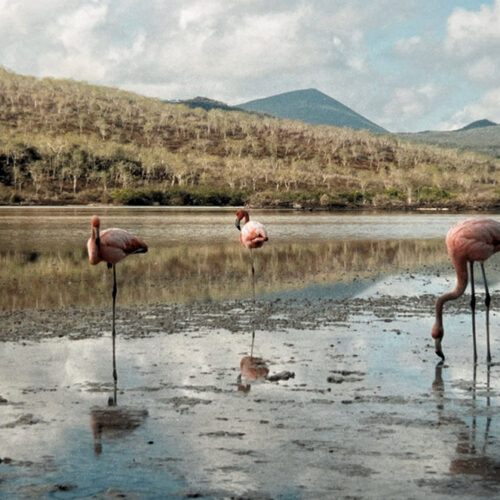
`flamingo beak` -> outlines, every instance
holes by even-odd
[[[236,217],[235,226],[240,232],[241,229],[240,224],[240,220],[241,219],[237,218]]]
[[[444,361],[445,357],[442,351],[441,344],[441,338],[436,338],[435,341],[435,351],[438,356]]]

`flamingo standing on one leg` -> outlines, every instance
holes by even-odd
[[[435,346],[436,354],[444,360],[441,344],[444,333],[442,317],[443,306],[448,301],[456,299],[464,293],[468,282],[467,263],[469,264],[471,285],[471,298],[473,345],[474,363],[477,359],[475,315],[475,298],[473,264],[476,260],[480,263],[485,289],[487,352],[487,363],[491,361],[489,329],[489,311],[491,299],[488,288],[484,266],[484,261],[500,250],[500,223],[491,219],[472,218],[455,224],[449,231],[446,237],[447,247],[457,274],[457,284],[453,290],[440,296],[436,302],[436,319],[432,331],[432,336],[435,340]]]
[[[96,216],[92,216],[91,236],[87,243],[87,246],[90,264],[95,265],[102,261],[107,263],[108,268],[113,268],[113,288],[112,292],[113,304],[112,334],[113,348],[113,376],[115,384],[115,394],[116,388],[117,376],[115,354],[115,307],[117,290],[116,279],[116,264],[129,255],[139,253],[146,253],[148,249],[147,244],[123,229],[114,228],[110,228],[100,232],[100,219]]]
[[[250,253],[252,277],[252,294],[254,309],[255,313],[255,273],[253,249],[262,247],[263,245],[268,239],[266,228],[259,222],[255,221],[251,221],[248,212],[244,210],[238,210],[236,214],[237,218],[235,223],[236,227],[240,232],[240,242],[244,247],[249,249]],[[252,334],[251,357],[253,356],[253,350],[255,334],[255,330],[253,327]],[[241,227],[241,222],[243,219],[243,224]]]

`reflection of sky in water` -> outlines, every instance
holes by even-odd
[[[0,367],[1,393],[9,401],[23,404],[5,406],[0,417],[0,425],[16,420],[19,415],[31,413],[42,422],[29,426],[0,429],[3,456],[40,463],[52,456],[56,470],[25,477],[20,466],[8,469],[19,477],[2,485],[54,482],[79,486],[73,491],[60,494],[70,498],[91,495],[114,486],[122,491],[165,495],[186,487],[196,491],[267,492],[272,496],[303,497],[299,491],[334,488],[340,478],[331,469],[338,466],[338,450],[346,450],[350,460],[377,472],[368,476],[342,476],[343,484],[386,492],[396,498],[426,465],[433,468],[436,478],[449,478],[450,463],[455,457],[459,434],[470,428],[474,411],[478,413],[478,425],[484,426],[485,397],[478,394],[475,410],[469,387],[472,379],[468,315],[458,314],[446,319],[449,332],[445,338],[449,364],[443,369],[444,398],[432,392],[436,358],[428,344],[432,315],[421,317],[395,316],[389,323],[368,311],[351,316],[346,324],[313,331],[256,332],[256,354],[267,361],[271,374],[286,370],[294,371],[296,378],[280,384],[257,383],[246,396],[238,392],[236,382],[241,357],[247,353],[251,336],[219,331],[201,331],[188,335],[162,335],[134,340],[118,339],[119,406],[148,410],[149,415],[137,429],[115,440],[103,434],[103,454],[95,456],[89,418],[91,407],[104,406],[111,391],[111,346],[110,337],[78,341],[62,340],[3,346],[4,362]],[[500,459],[498,442],[500,420],[492,419],[487,456]],[[497,405],[500,386],[499,367],[494,367],[491,377],[492,405]],[[341,384],[326,383],[327,376],[344,371],[351,372]],[[477,379],[484,388],[484,369],[480,368]],[[392,471],[398,470],[398,484]]]
[[[161,461],[156,462],[148,453],[154,444],[175,455],[178,451],[167,444],[164,438],[165,429],[161,426],[150,426],[146,417],[143,424],[114,438],[104,430],[102,439],[104,451],[98,457],[94,452],[94,440],[90,424],[91,407],[106,407],[108,396],[112,393],[111,384],[101,384],[111,379],[110,342],[108,338],[88,341],[58,342],[52,341],[24,346],[8,343],[3,346],[4,361],[0,370],[0,393],[9,401],[0,417],[0,431],[2,446],[2,457],[9,457],[15,461],[29,461],[35,464],[25,468],[14,464],[0,473],[21,473],[12,483],[16,486],[53,483],[62,485],[75,484],[77,489],[59,493],[66,498],[80,498],[113,488],[126,492],[173,494],[186,485],[182,480],[174,478]],[[144,399],[124,396],[122,411],[140,412],[144,410]],[[19,425],[13,428],[1,428],[4,424],[16,421],[19,416],[32,414],[37,422],[32,425]],[[135,370],[125,370],[120,374],[124,384],[134,385],[139,379]],[[133,364],[129,351],[125,349],[121,361]],[[39,474],[43,481],[35,480]]]

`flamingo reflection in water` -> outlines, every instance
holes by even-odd
[[[240,362],[240,373],[237,378],[237,384],[239,392],[247,393],[250,391],[252,384],[266,382],[277,382],[281,380],[288,380],[295,377],[295,373],[288,371],[283,371],[277,374],[269,375],[269,367],[263,358],[251,356],[244,356]]]
[[[252,287],[253,311],[255,316],[255,276],[254,258],[253,249],[260,248],[268,241],[267,229],[259,222],[255,221],[251,221],[248,212],[244,210],[237,210],[235,225],[240,232],[239,238],[242,245],[249,250],[251,263]],[[252,337],[251,358],[253,355],[253,350],[255,335],[255,317],[250,321],[252,324]],[[243,224],[240,223],[243,219]]]
[[[266,380],[269,373],[269,369],[265,361],[261,358],[249,356],[244,356],[240,362],[240,373],[237,378],[238,390],[245,393],[249,392],[251,388],[251,384],[257,382],[262,382]]]
[[[95,407],[91,408],[90,417],[90,425],[94,439],[94,451],[96,455],[100,455],[103,449],[102,442],[103,435],[110,439],[122,439],[131,433],[137,428],[142,425],[148,415],[148,411],[145,409],[113,406],[107,407]]]
[[[495,483],[500,484],[500,456],[495,456],[487,450],[488,444],[492,442],[493,436],[490,435],[492,420],[490,377],[490,365],[486,366],[486,387],[479,392],[486,396],[486,406],[478,407],[477,400],[478,389],[476,367],[473,368],[473,377],[471,389],[471,405],[472,421],[470,426],[458,417],[450,415],[450,411],[446,411],[445,404],[445,385],[442,377],[443,361],[437,364],[435,371],[435,377],[432,387],[437,403],[438,415],[440,425],[452,425],[457,427],[458,442],[455,449],[456,457],[451,460],[449,470],[452,475],[474,475]],[[480,417],[484,417],[483,430],[480,433]]]
[[[90,426],[93,434],[94,442],[94,454],[101,455],[103,450],[102,441],[103,435],[109,439],[120,439],[124,438],[143,424],[148,415],[148,411],[142,408],[123,406],[119,408],[117,398],[117,381],[114,379],[113,390],[113,395],[109,397],[107,406],[95,406],[91,408],[90,415]]]
[[[113,378],[116,384],[117,376],[115,354],[116,333],[115,326],[115,313],[117,289],[116,278],[116,264],[126,257],[133,254],[144,253],[148,252],[148,247],[146,243],[123,229],[111,228],[100,231],[100,220],[98,216],[93,216],[91,222],[91,236],[87,243],[87,247],[90,264],[95,265],[101,262],[106,262],[108,267],[113,269],[112,310],[112,332],[113,354]]]

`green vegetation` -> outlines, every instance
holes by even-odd
[[[190,188],[174,187],[170,187],[163,190],[158,190],[145,188],[141,189],[125,188],[115,190],[111,192],[111,198],[120,204],[125,205],[141,205],[145,206],[152,205],[181,206],[239,206],[244,204],[245,200],[245,194],[241,191],[212,188],[207,188],[203,186],[194,186]]]
[[[397,137],[325,126],[316,126],[242,112],[217,109],[205,110],[143,97],[132,93],[67,80],[39,79],[17,75],[0,68],[0,203],[62,204],[75,203],[102,203],[192,205],[240,205],[307,208],[416,208],[420,207],[487,208],[499,205],[500,159],[406,142]]]

